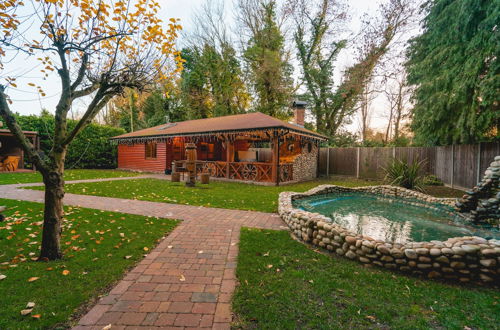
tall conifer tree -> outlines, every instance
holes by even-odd
[[[411,42],[407,66],[409,83],[417,87],[414,95],[415,105],[413,112],[413,128],[417,142],[430,145],[436,144],[471,143],[493,136],[499,137],[500,115],[499,103],[500,81],[500,64],[498,58],[500,51],[500,0],[432,0],[427,5],[428,13],[424,21],[423,33]]]

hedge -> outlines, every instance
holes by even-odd
[[[92,123],[83,130],[73,141],[69,146],[66,158],[66,168],[94,168],[98,169],[113,168],[117,168],[117,148],[109,142],[109,138],[115,136],[126,133],[124,129],[114,127],[96,124]],[[52,133],[54,130],[54,116],[45,111],[40,116],[32,115],[27,116],[21,115],[17,115],[16,119],[23,130],[38,131],[40,138],[40,146],[43,154],[48,155],[52,146]],[[72,129],[76,124],[77,120],[68,120],[68,130]]]

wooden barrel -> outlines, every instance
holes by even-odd
[[[180,182],[180,173],[178,172],[175,172],[171,173],[171,182]]]
[[[210,174],[208,173],[202,173],[201,176],[201,184],[209,184],[209,182]]]

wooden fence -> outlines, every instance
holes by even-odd
[[[473,187],[482,177],[485,171],[496,155],[500,155],[500,142],[493,142],[468,145],[457,145],[438,147],[389,147],[321,148],[319,158],[319,175],[346,175],[369,179],[381,179],[385,176],[383,168],[387,166],[392,159],[405,159],[411,162],[415,160],[425,160],[424,173],[435,175],[446,184],[459,189],[467,189]]]

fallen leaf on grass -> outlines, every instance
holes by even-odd
[[[273,267],[274,266],[270,264],[266,266],[268,267],[266,268],[270,268],[269,269]]]
[[[30,277],[28,280],[28,282],[32,282],[37,280],[40,278],[38,277]]]
[[[0,275],[0,280],[2,280],[6,278],[8,276],[1,274]]]
[[[133,256],[128,255],[130,256],[126,256],[123,258],[128,259],[129,259]]]
[[[143,250],[145,251],[149,251],[149,248],[148,247],[144,247]]]
[[[39,319],[41,318],[41,314],[36,314],[31,316],[34,318]]]
[[[25,316],[31,313],[32,311],[32,309],[25,309],[20,311],[21,315]]]
[[[62,275],[66,276],[71,272],[68,270],[63,270],[62,273]]]
[[[35,303],[33,302],[28,302],[26,306],[27,309],[33,309],[35,307]]]

